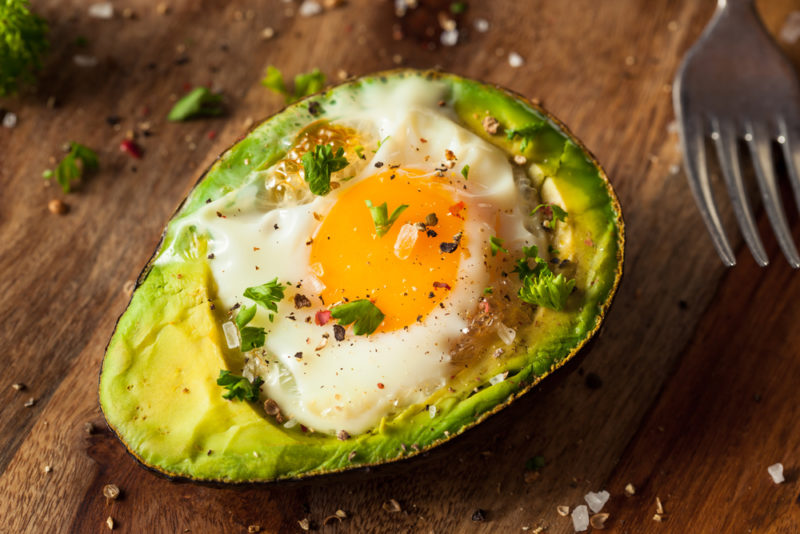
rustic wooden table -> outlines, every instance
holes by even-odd
[[[587,490],[609,490],[610,532],[800,532],[800,356],[800,282],[781,257],[762,215],[761,226],[773,264],[759,270],[737,238],[739,266],[725,271],[713,251],[680,169],[669,89],[678,61],[700,32],[714,8],[711,1],[594,0],[469,2],[464,28],[483,17],[491,23],[488,33],[470,31],[456,47],[428,50],[410,37],[394,40],[392,1],[354,0],[316,17],[297,16],[298,2],[169,1],[167,12],[144,0],[117,3],[113,20],[88,18],[86,1],[40,0],[34,6],[50,21],[53,49],[36,90],[0,103],[20,118],[15,129],[0,128],[0,336],[3,367],[0,391],[0,532],[102,532],[110,516],[119,532],[246,532],[251,524],[267,532],[299,532],[298,519],[329,532],[534,532],[572,532],[571,521],[557,514],[556,506],[580,504]],[[603,332],[578,368],[522,399],[499,424],[490,421],[428,461],[409,463],[401,471],[296,485],[218,488],[171,482],[141,468],[105,429],[97,400],[97,376],[105,344],[128,299],[125,288],[146,262],[169,215],[201,171],[252,122],[281,108],[281,100],[258,84],[268,63],[291,75],[318,66],[334,81],[340,68],[356,75],[395,66],[434,67],[488,80],[540,99],[590,147],[605,166],[622,203],[628,231],[626,275]],[[98,149],[102,168],[68,196],[42,182],[41,172],[71,139]],[[229,114],[223,118],[173,124],[164,119],[175,95],[197,84],[210,84],[227,94]],[[761,5],[767,25],[775,32],[800,1],[777,0]],[[129,129],[136,131],[145,155],[137,161],[117,148]],[[776,486],[767,474],[767,465],[781,461],[787,467],[787,482]],[[101,488],[111,482],[122,488],[122,499],[107,503]],[[58,197],[71,207],[66,216],[50,214],[47,202]],[[98,66],[82,69],[72,61],[75,53],[97,56]],[[525,472],[525,461],[538,455],[547,461],[537,476]],[[526,59],[523,67],[511,69],[506,57],[514,50]],[[340,525],[322,522],[339,508],[349,515]],[[664,503],[665,522],[654,522],[657,496]],[[396,498],[403,512],[386,513],[381,504]],[[485,510],[485,522],[472,522],[475,509]],[[800,237],[800,220],[791,211],[796,240]],[[144,121],[151,123],[151,136],[140,135]],[[633,497],[623,495],[628,482],[637,488]],[[800,43],[785,47],[800,59]],[[276,32],[271,40],[261,36],[267,26]],[[117,128],[106,122],[111,115],[121,118]]]

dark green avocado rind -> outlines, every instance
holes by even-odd
[[[139,278],[139,284],[109,343],[100,381],[100,401],[108,422],[132,454],[149,467],[167,475],[207,481],[256,482],[316,475],[366,465],[373,465],[416,454],[457,435],[507,405],[573,356],[598,329],[621,276],[624,238],[620,208],[604,173],[589,152],[558,122],[539,107],[501,88],[447,74],[401,70],[374,75],[350,82],[298,103],[262,123],[226,152],[214,164],[190,194],[168,226],[155,258],[172,245],[183,254],[184,263],[162,265],[151,262]],[[246,185],[250,171],[268,168],[285,154],[296,134],[315,118],[308,112],[308,101],[313,99],[323,107],[335,98],[356,98],[360,87],[416,76],[427,78],[448,96],[445,100],[469,129],[512,154],[519,154],[520,140],[485,133],[479,123],[487,113],[498,119],[505,130],[537,125],[524,154],[530,163],[536,163],[559,190],[571,193],[565,199],[575,233],[585,238],[580,246],[586,260],[577,274],[578,286],[565,311],[539,310],[536,321],[544,325],[518,334],[517,347],[492,367],[481,369],[478,389],[474,376],[457,376],[452,385],[456,392],[441,392],[430,399],[435,408],[434,418],[428,406],[413,406],[387,420],[375,431],[342,442],[332,436],[287,429],[265,417],[260,405],[225,401],[213,380],[220,367],[241,368],[242,354],[221,348],[220,319],[206,305],[214,292],[214,284],[204,258],[202,238],[191,234],[175,236],[176,223],[206,202]],[[195,359],[174,350],[165,355],[149,349],[158,346],[160,338],[185,344]],[[488,379],[507,370],[509,374],[504,381],[491,385]],[[182,415],[174,420],[164,415],[163,403]],[[174,325],[190,324],[185,335]]]

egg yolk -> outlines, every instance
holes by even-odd
[[[332,305],[344,300],[370,299],[386,317],[377,331],[393,331],[423,320],[455,288],[463,246],[459,241],[466,211],[463,203],[456,202],[443,179],[418,170],[389,168],[365,179],[345,191],[324,218],[313,239],[310,256],[311,268],[326,286],[321,295],[327,305]],[[373,218],[366,204],[369,199],[374,207],[386,203],[389,217],[401,204],[408,206],[383,236],[378,236]],[[436,223],[421,230],[417,223],[433,222],[435,216]]]

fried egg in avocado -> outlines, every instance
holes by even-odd
[[[100,402],[111,428],[143,463],[164,473],[201,480],[264,481],[305,476],[382,463],[423,451],[464,431],[513,400],[573,356],[598,329],[620,277],[623,239],[619,208],[603,172],[576,139],[539,108],[504,90],[448,74],[399,71],[355,80],[293,105],[261,124],[220,157],[192,191],[170,223],[109,343],[100,380]]]
[[[543,232],[531,233],[530,198],[522,199],[509,156],[457,123],[450,110],[438,106],[439,97],[420,82],[382,97],[403,104],[387,107],[380,101],[353,106],[343,103],[328,112],[338,118],[314,122],[295,139],[286,159],[263,171],[263,182],[206,205],[190,223],[209,235],[210,262],[220,301],[224,307],[248,306],[245,290],[275,278],[287,288],[275,314],[261,306],[251,324],[266,329],[265,345],[250,351],[245,376],[263,378],[263,394],[277,403],[283,418],[320,432],[358,434],[375,427],[383,417],[425,400],[477,354],[458,350],[480,335],[484,344],[500,342],[498,330],[513,331],[525,314],[511,312],[518,304],[512,258],[520,256],[524,245],[548,251]],[[333,155],[340,149],[348,164],[331,175],[331,189],[321,196],[311,193],[301,157],[318,146],[329,146]],[[351,328],[338,337],[329,311],[342,303],[369,301],[383,317],[374,332],[356,336]],[[387,217],[400,208],[391,225],[382,232],[372,208],[385,204]],[[287,190],[278,204],[259,203],[259,197],[277,197],[281,187]],[[492,250],[492,239],[506,250]]]

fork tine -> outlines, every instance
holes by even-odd
[[[800,142],[800,133],[795,129],[790,130],[783,118],[778,120],[780,135],[778,140],[782,147],[784,158],[793,192],[798,209],[800,209],[800,175],[797,170],[800,168],[800,145],[797,144]]]
[[[770,138],[766,133],[763,125],[755,125],[749,122],[746,126],[747,133],[746,140],[749,145],[759,187],[766,211],[782,251],[793,268],[800,268],[800,257],[793,241],[781,202],[780,194],[778,190],[771,153]]]
[[[720,165],[733,206],[734,212],[745,240],[755,260],[760,265],[765,267],[768,263],[768,258],[757,230],[751,208],[743,182],[741,172],[741,168],[733,126],[729,122],[721,123],[716,117],[712,122],[712,136],[717,152]]]
[[[689,185],[716,250],[725,265],[733,267],[736,263],[736,259],[725,234],[714,200],[707,171],[706,155],[702,128],[698,121],[686,117],[681,113],[679,120],[679,133]]]

